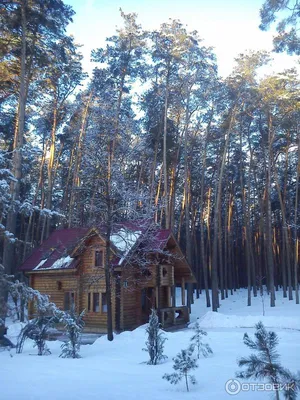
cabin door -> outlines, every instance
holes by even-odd
[[[142,318],[142,324],[147,323],[149,319],[149,315],[151,314],[151,309],[155,307],[154,290],[152,287],[148,287],[141,290],[141,298]]]

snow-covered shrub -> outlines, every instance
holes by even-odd
[[[4,266],[0,265],[0,347],[14,347],[13,343],[7,338],[5,336],[6,333],[5,320],[8,314],[8,308],[7,299],[9,292],[11,286],[13,282],[13,276],[5,274]]]
[[[157,365],[161,361],[167,358],[163,353],[164,348],[164,344],[167,339],[164,336],[164,332],[160,329],[160,325],[158,316],[156,310],[152,309],[148,325],[146,329],[146,333],[148,334],[148,338],[145,344],[146,344],[147,348],[142,349],[149,353],[150,360],[148,362],[149,365]]]
[[[31,288],[23,282],[17,281],[12,282],[9,289],[9,293],[14,303],[15,307],[16,308],[9,310],[16,315],[18,320],[24,323],[24,318],[25,310],[27,307],[29,302],[34,300],[35,298],[40,296],[40,292]]]
[[[17,347],[16,349],[17,353],[21,353],[23,349],[24,343],[27,339],[32,339],[35,343],[35,345],[38,349],[38,355],[43,355],[50,354],[50,350],[46,347],[46,340],[48,336],[50,328],[57,322],[62,318],[63,312],[58,309],[54,303],[49,301],[49,297],[41,294],[35,290],[36,296],[34,299],[36,313],[36,317],[32,320],[27,323],[21,331],[18,340]]]
[[[1,264],[0,266],[0,327],[4,326],[5,319],[7,312],[7,305],[6,298],[11,282],[12,277],[6,274],[4,268]]]
[[[1,222],[5,221],[6,217],[14,202],[12,200],[10,186],[13,181],[17,181],[11,171],[7,168],[10,156],[10,152],[0,148],[0,197],[1,201],[0,206]],[[8,232],[3,224],[0,224],[0,235],[9,236],[11,232]],[[4,140],[3,132],[0,132],[0,143]]]
[[[83,319],[85,312],[85,310],[78,314],[76,312],[73,306],[69,312],[65,312],[61,320],[64,323],[67,336],[69,340],[61,345],[62,351],[59,357],[66,358],[80,358],[80,353],[79,355],[80,347],[80,338],[84,325]]]
[[[246,367],[245,371],[238,372],[236,376],[243,379],[253,378],[251,379],[265,380],[274,385],[274,388],[277,400],[279,399],[279,387],[283,388],[283,394],[286,399],[293,400],[297,398],[297,394],[300,390],[300,373],[295,375],[281,365],[279,360],[280,356],[277,350],[278,341],[278,337],[275,332],[269,331],[266,330],[262,322],[260,322],[256,325],[255,340],[252,340],[245,332],[243,340],[246,346],[255,351],[259,354],[252,354],[248,357],[243,357],[238,360],[239,367]]]
[[[51,353],[46,344],[46,341],[49,327],[51,326],[51,318],[46,319],[42,318],[43,319],[36,319],[27,323],[24,327],[20,333],[18,340],[17,347],[17,353],[22,353],[24,343],[26,339],[30,339],[34,341],[34,347],[37,347],[39,356],[46,355]]]
[[[17,315],[17,317],[22,323],[24,320],[24,310],[30,301],[34,301],[39,304],[39,307],[41,307],[44,301],[47,305],[50,301],[45,298],[46,297],[41,295],[39,291],[33,289],[24,283],[14,279],[14,276],[5,274],[4,267],[0,264],[0,326],[3,325],[4,327],[4,321],[7,316]],[[8,304],[7,300],[10,296],[15,306],[14,308],[11,304]]]
[[[190,371],[198,368],[197,362],[195,358],[193,357],[194,347],[192,344],[188,349],[181,350],[176,357],[173,358],[174,363],[173,368],[176,372],[169,374],[163,374],[163,378],[170,382],[172,384],[176,384],[180,382],[184,377],[186,386],[187,391],[189,391],[189,387],[188,380],[192,384],[196,384],[196,380],[194,376],[190,374]]]
[[[200,326],[199,321],[197,320],[193,328],[194,332],[195,332],[191,339],[190,338],[193,347],[197,350],[197,358],[199,359],[201,353],[204,357],[208,357],[209,354],[213,354],[213,352],[211,348],[208,343],[203,343],[203,336],[207,336],[207,332],[201,329]]]

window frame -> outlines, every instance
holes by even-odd
[[[64,294],[64,298],[63,305],[64,311],[70,311],[73,305],[75,309],[76,307],[76,293],[73,291],[65,291]]]
[[[104,251],[100,249],[96,249],[98,250],[94,250],[94,267],[98,267],[97,268],[105,266],[104,265]],[[102,256],[98,258],[97,255],[97,253],[101,254]],[[98,265],[97,266],[97,261],[100,261],[100,264]]]
[[[92,293],[90,292],[88,292],[87,297],[87,308],[88,312],[91,312],[92,308],[91,305],[92,307]]]
[[[87,300],[87,309],[88,313],[97,314],[107,314],[107,299],[106,292],[102,291],[91,291],[87,293],[86,302]],[[98,294],[98,302],[95,300],[97,296]],[[96,310],[97,308],[98,306],[98,310]]]
[[[101,313],[103,314],[107,314],[107,293],[105,292],[101,292]],[[103,303],[103,298],[105,298],[105,304],[103,304],[104,302]],[[105,308],[105,309],[103,308],[104,306]]]
[[[100,293],[98,292],[93,292],[92,305],[92,312],[95,313],[100,313],[101,308],[100,301]],[[98,301],[96,301],[96,300],[98,296]],[[98,311],[97,309],[98,307]]]

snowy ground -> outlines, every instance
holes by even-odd
[[[172,372],[172,358],[182,349],[188,346],[192,331],[187,329],[178,332],[166,333],[168,339],[165,346],[165,353],[168,357],[167,361],[157,366],[150,366],[144,363],[147,359],[147,353],[142,350],[145,340],[145,325],[132,332],[126,332],[115,336],[114,342],[108,342],[105,336],[101,337],[92,345],[82,346],[81,351],[82,358],[78,360],[59,358],[61,342],[48,342],[52,354],[48,356],[38,357],[30,341],[25,345],[23,354],[17,355],[13,350],[0,352],[0,400],[114,400],[118,399],[169,400],[181,400],[185,398],[191,400],[229,399],[234,397],[238,399],[272,399],[270,392],[251,391],[241,392],[235,396],[226,393],[225,385],[228,380],[235,377],[237,358],[249,354],[248,350],[243,343],[243,335],[246,331],[252,335],[254,331],[253,325],[261,319],[266,326],[277,332],[280,340],[279,350],[282,356],[282,363],[294,372],[299,369],[300,353],[300,306],[282,298],[282,293],[277,294],[277,308],[269,308],[269,298],[265,297],[266,315],[262,316],[261,298],[253,299],[253,307],[246,307],[246,291],[242,290],[223,301],[219,313],[206,312],[204,294],[194,303],[191,318],[193,322],[199,316],[201,325],[208,333],[207,340],[214,352],[210,358],[199,360],[199,367],[195,372],[197,383],[188,394],[182,382],[175,387],[162,379],[162,374]],[[19,324],[15,324],[10,327],[8,335],[14,342],[19,329]]]

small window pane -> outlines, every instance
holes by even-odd
[[[106,293],[102,293],[102,312],[106,313],[107,311],[107,298]]]
[[[103,251],[95,251],[95,266],[103,266]]]
[[[70,308],[76,307],[75,306],[75,293],[73,292],[71,293],[70,294]]]
[[[70,299],[69,292],[65,292],[64,295],[64,309],[65,311],[69,311],[70,309]]]
[[[99,293],[94,293],[93,296],[93,312],[99,312],[100,310],[99,297]]]
[[[75,293],[73,292],[65,292],[64,295],[64,310],[66,311],[70,311],[71,309],[71,308],[75,307]]]
[[[88,293],[88,311],[91,311],[91,293]]]

